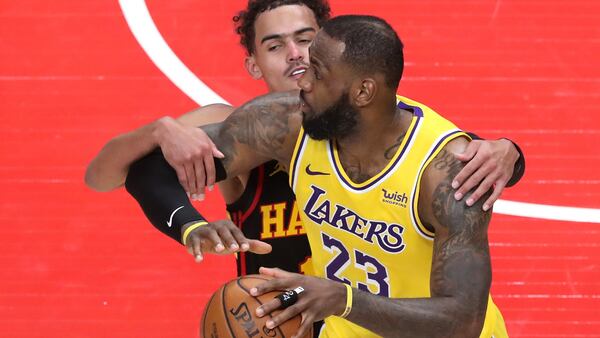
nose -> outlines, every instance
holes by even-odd
[[[303,55],[301,50],[299,47],[295,42],[291,41],[290,43],[289,41],[288,52],[288,62],[292,63],[293,62],[297,62],[303,60]]]

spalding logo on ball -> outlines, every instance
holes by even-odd
[[[276,311],[261,318],[256,316],[256,309],[263,304],[271,300],[281,292],[270,292],[257,297],[250,295],[250,289],[272,278],[262,275],[246,275],[233,280],[225,284],[213,294],[206,306],[201,323],[201,337],[208,338],[239,338],[243,337],[252,338],[270,337],[283,338],[290,337],[297,332],[302,319],[299,315],[272,329],[266,328],[266,322],[274,315],[281,311]],[[305,338],[312,338],[312,329],[305,336]]]

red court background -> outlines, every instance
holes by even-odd
[[[195,108],[196,104],[171,83],[148,58],[131,33],[116,0],[85,1],[0,0],[0,220],[0,337],[196,337],[201,311],[211,292],[235,274],[232,257],[211,257],[198,266],[177,243],[159,234],[145,221],[137,205],[122,190],[103,194],[90,191],[82,184],[86,164],[109,138],[167,114],[175,116]],[[406,45],[406,71],[399,93],[427,104],[456,122],[459,126],[488,138],[511,137],[521,145],[527,156],[527,174],[519,185],[503,193],[506,200],[600,209],[600,157],[597,147],[600,140],[600,24],[600,2],[593,0],[524,0],[514,1],[456,0],[330,1],[335,14],[366,13],[382,16],[394,25]],[[564,222],[496,215],[490,230],[494,277],[492,292],[505,317],[511,337],[600,337],[600,320],[596,312],[600,306],[600,224]],[[196,75],[234,105],[266,90],[248,77],[242,66],[243,53],[232,30],[231,17],[245,1],[155,0],[146,1],[155,23],[175,53]],[[225,216],[220,197],[215,192],[199,208],[212,218]]]

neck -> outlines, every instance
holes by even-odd
[[[336,140],[340,159],[345,170],[356,183],[362,182],[375,175],[384,168],[397,151],[411,122],[412,113],[396,108],[395,95],[392,101],[387,100],[383,103],[371,107],[360,112],[359,120],[355,132],[345,138]]]

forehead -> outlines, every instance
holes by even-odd
[[[285,5],[259,14],[255,22],[255,44],[258,46],[263,37],[270,35],[290,35],[299,30],[311,27],[318,31],[318,25],[314,14],[311,9],[303,5]]]
[[[345,43],[332,38],[321,29],[317,34],[312,44],[309,49],[309,53],[311,60],[314,60],[324,66],[330,68],[338,64],[341,57],[345,49]]]

